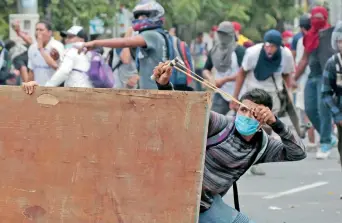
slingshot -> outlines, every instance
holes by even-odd
[[[249,107],[245,105],[231,95],[223,91],[219,88],[216,87],[216,86],[199,75],[195,73],[189,69],[185,66],[183,61],[177,57],[174,60],[170,61],[169,66],[170,66],[182,73],[195,80],[201,83],[207,87],[211,89],[215,92],[219,93],[229,98],[236,103],[245,107],[247,108]],[[150,79],[155,80],[155,76],[153,74]]]

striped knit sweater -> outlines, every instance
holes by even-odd
[[[206,153],[203,179],[201,203],[201,212],[210,208],[214,195],[219,194],[223,195],[229,190],[233,183],[239,179],[250,167],[256,158],[257,154],[261,149],[262,131],[256,133],[252,140],[248,142],[234,129],[232,133],[221,143],[208,149]],[[281,138],[281,141],[269,137],[267,146],[265,151],[257,163],[281,162],[290,161],[297,161],[306,158],[305,148],[301,140],[291,132],[289,128],[278,119],[271,127]],[[208,138],[217,134],[227,127],[234,127],[234,120],[214,112],[211,112],[209,120],[208,133]],[[161,90],[172,90],[172,85],[162,86],[157,86]]]

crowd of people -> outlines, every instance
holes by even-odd
[[[215,93],[212,104],[208,135],[208,140],[216,135],[235,127],[234,137],[228,139],[222,144],[213,146],[213,152],[207,152],[206,157],[201,206],[200,222],[232,222],[227,220],[241,219],[239,222],[252,222],[244,215],[235,213],[235,209],[223,204],[221,197],[247,170],[256,175],[266,175],[258,164],[268,162],[304,160],[307,151],[316,151],[316,159],[327,159],[338,141],[338,149],[342,158],[342,101],[340,96],[342,92],[342,21],[332,28],[328,22],[328,11],[323,7],[318,6],[313,8],[310,14],[300,16],[299,31],[295,36],[289,29],[282,33],[275,29],[267,30],[262,43],[255,43],[244,35],[242,25],[235,21],[224,21],[211,29],[209,42],[204,40],[204,33],[198,33],[195,40],[189,45],[194,71],[224,92],[237,98],[254,109],[241,106],[223,94]],[[118,38],[88,41],[84,27],[74,26],[60,35],[64,38],[61,42],[53,39],[51,25],[47,22],[41,21],[36,24],[35,40],[20,30],[19,24],[13,24],[13,28],[26,44],[9,41],[0,44],[0,84],[13,85],[22,85],[27,93],[32,94],[36,86],[61,87],[96,87],[88,74],[92,66],[92,51],[97,52],[102,55],[104,46],[112,49],[104,59],[110,67],[114,80],[112,88],[173,90],[177,84],[172,82],[173,71],[165,62],[170,60],[170,50],[169,36],[176,36],[176,30],[164,31],[164,9],[158,2],[153,1],[138,5],[133,9],[134,19],[131,26],[125,34]],[[286,108],[281,95],[285,87],[293,93],[292,98],[303,123],[311,122],[313,127],[308,131],[309,143],[304,147],[302,140],[276,117]],[[199,83],[187,79],[185,88],[178,88],[195,91],[205,91],[206,87]],[[334,131],[335,127],[340,134],[338,140]],[[158,76],[156,80],[150,78],[152,74]],[[268,124],[260,130],[261,123]],[[237,118],[229,120],[230,114]],[[180,56],[183,48],[178,48]],[[319,140],[314,137],[318,132]]]

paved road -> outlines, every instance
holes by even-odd
[[[240,198],[240,203],[241,211],[245,213],[249,216],[257,223],[342,223],[342,200],[340,200],[340,194],[342,194],[342,176],[341,167],[337,162],[338,152],[335,150],[332,155],[331,159],[323,161],[316,160],[313,153],[309,154],[307,159],[301,162],[265,164],[261,167],[267,172],[267,176],[259,176],[245,175],[238,183]],[[228,203],[233,205],[233,199],[231,191],[223,199]]]

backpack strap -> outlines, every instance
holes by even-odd
[[[171,45],[172,47],[173,45],[173,44],[168,37],[168,35],[167,31],[166,31],[162,29],[156,29],[157,32],[161,34],[164,38],[166,44],[167,56],[169,60],[172,58],[174,58],[174,55],[170,55],[172,54],[175,53],[170,50]]]
[[[262,129],[262,137],[263,135],[261,149],[258,154],[252,165],[256,164],[258,162],[265,152],[268,144],[269,139],[266,132]]]
[[[229,124],[222,130],[219,133],[208,138],[207,141],[206,147],[207,149],[211,147],[219,144],[226,140],[231,133],[233,132],[234,128],[235,125],[232,123],[230,124]]]

